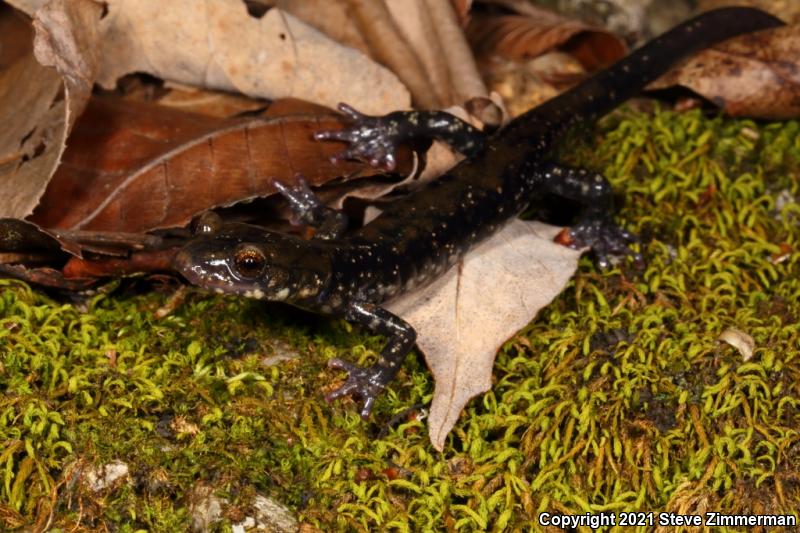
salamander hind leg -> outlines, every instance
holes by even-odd
[[[586,170],[549,163],[543,168],[544,187],[551,192],[582,203],[585,207],[578,221],[569,230],[567,236],[563,243],[575,248],[590,247],[600,268],[607,268],[611,265],[610,257],[617,255],[631,255],[637,264],[642,262],[641,255],[632,251],[628,245],[637,242],[636,236],[617,225],[613,219],[613,192],[610,184],[604,176]]]
[[[333,140],[349,143],[349,148],[333,157],[334,161],[349,159],[364,160],[374,167],[384,167],[391,171],[397,166],[395,153],[399,145],[411,139],[437,139],[446,143],[455,150],[469,157],[483,150],[486,137],[483,132],[451,114],[440,111],[398,111],[382,116],[371,116],[362,114],[346,104],[339,104],[339,110],[348,115],[352,122],[351,126],[342,130],[329,130],[316,132],[314,136],[318,140]]]
[[[361,401],[361,416],[365,419],[369,417],[377,397],[385,387],[395,376],[406,355],[412,348],[416,340],[416,332],[413,327],[399,317],[376,305],[363,302],[352,302],[345,315],[346,319],[357,323],[373,331],[388,336],[388,342],[382,351],[378,363],[368,367],[361,367],[337,358],[330,360],[328,364],[332,368],[346,371],[348,376],[344,384],[326,396],[327,402],[351,394]]]
[[[298,174],[295,178],[295,183],[291,185],[284,184],[274,179],[273,184],[283,197],[287,200],[295,218],[294,222],[308,225],[316,229],[314,238],[323,240],[336,239],[342,236],[348,225],[348,219],[344,213],[323,204],[310,188],[303,176]]]

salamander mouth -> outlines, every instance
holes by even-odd
[[[235,283],[236,276],[230,269],[226,261],[212,256],[200,258],[191,250],[191,244],[178,252],[173,259],[173,267],[188,281],[193,285],[219,292],[232,293],[241,292]]]
[[[189,251],[184,248],[179,251],[173,258],[172,264],[174,269],[176,270],[191,283],[196,285],[202,282],[201,276],[192,268],[193,264],[193,258]]]

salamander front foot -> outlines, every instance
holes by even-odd
[[[393,113],[386,116],[371,116],[363,114],[346,104],[342,103],[337,108],[352,120],[351,126],[341,130],[331,130],[319,131],[314,134],[315,140],[331,140],[349,143],[349,147],[332,158],[334,162],[351,159],[367,161],[372,167],[383,167],[390,171],[395,169],[396,163],[395,152],[403,137],[401,117],[401,113]]]
[[[329,403],[338,398],[350,395],[361,401],[361,409],[360,414],[363,419],[367,419],[370,415],[376,398],[383,390],[392,377],[385,367],[375,365],[368,367],[361,367],[337,358],[328,361],[328,367],[348,372],[348,378],[342,386],[327,395],[325,399]]]
[[[273,180],[273,185],[288,202],[293,213],[292,224],[306,224],[316,229],[315,239],[327,240],[340,238],[347,228],[348,222],[346,215],[342,212],[329,207],[322,203],[311,189],[303,176],[297,173],[293,184],[285,184],[277,180]]]
[[[611,256],[631,256],[637,265],[643,265],[644,261],[642,255],[633,251],[629,245],[639,241],[635,235],[623,229],[610,219],[611,218],[587,218],[577,223],[557,238],[558,242],[574,248],[590,247],[599,267],[604,269],[611,266]]]

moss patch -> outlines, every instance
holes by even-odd
[[[647,266],[640,272],[628,263],[601,273],[586,258],[569,288],[523,331],[504,346],[495,366],[493,391],[469,404],[441,455],[429,446],[421,410],[408,408],[429,402],[433,382],[419,358],[411,357],[368,423],[360,420],[351,401],[327,405],[321,397],[343,378],[324,365],[334,355],[365,362],[375,357],[383,342],[341,322],[312,316],[282,306],[197,294],[165,320],[153,318],[167,294],[98,296],[85,309],[56,302],[17,281],[0,281],[0,389],[0,524],[7,529],[48,525],[65,530],[180,531],[189,525],[192,487],[209,485],[228,501],[220,531],[246,516],[257,490],[291,506],[310,530],[484,530],[529,529],[540,513],[660,512],[793,513],[800,507],[800,197],[796,176],[800,162],[800,126],[795,122],[767,124],[658,111],[652,116],[625,109],[605,121],[565,159],[606,173],[625,202],[618,218],[642,236]],[[115,460],[128,464],[130,476],[97,493],[86,488],[78,473]],[[748,362],[732,347],[715,339],[731,326],[754,337],[756,350]]]

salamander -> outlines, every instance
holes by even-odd
[[[635,238],[613,222],[612,190],[607,180],[598,174],[557,164],[552,158],[559,139],[570,126],[593,121],[628,99],[682,58],[705,47],[740,34],[782,25],[778,19],[753,8],[725,8],[707,12],[678,26],[570,90],[521,115],[490,137],[446,113],[438,111],[395,112],[382,117],[366,116],[343,104],[340,109],[352,118],[352,125],[344,130],[317,132],[317,139],[346,141],[350,144],[340,158],[358,158],[392,168],[396,145],[416,137],[432,137],[443,140],[468,157],[443,176],[389,206],[382,214],[359,229],[347,233],[345,215],[322,204],[302,180],[291,186],[275,183],[300,221],[318,228],[312,240],[240,223],[223,224],[211,215],[200,220],[195,235],[175,257],[175,267],[192,283],[214,291],[288,303],[314,312],[341,317],[388,338],[376,364],[363,368],[337,358],[329,361],[330,367],[348,372],[344,384],[327,396],[328,401],[350,394],[361,401],[361,416],[368,417],[380,392],[392,380],[405,357],[415,344],[416,331],[406,322],[380,305],[396,295],[423,285],[443,274],[475,245],[497,231],[544,193],[554,193],[577,201],[585,207],[569,234],[573,247],[590,246],[601,268],[607,265],[610,255],[633,254],[629,246]]]

